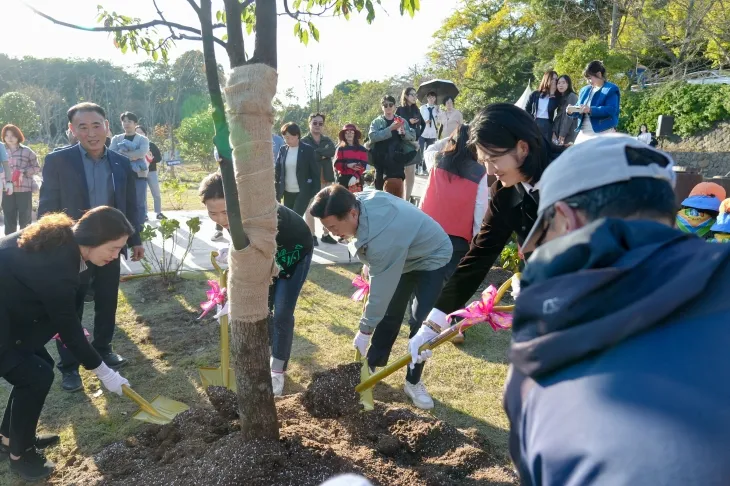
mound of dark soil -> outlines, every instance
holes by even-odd
[[[354,413],[360,411],[359,396],[354,389],[360,381],[361,364],[357,363],[343,364],[334,369],[321,372],[315,374],[311,383],[303,396],[303,402],[308,412],[313,416],[319,418],[335,418]]]
[[[318,375],[305,393],[292,395],[277,400],[281,436],[279,441],[244,441],[238,431],[235,394],[225,389],[213,386],[207,392],[215,409],[192,409],[179,415],[172,423],[164,426],[149,426],[139,434],[108,446],[90,459],[68,461],[54,476],[53,483],[68,485],[178,485],[182,486],[202,484],[268,486],[281,485],[314,486],[337,474],[350,472],[366,476],[373,484],[392,486],[507,485],[514,484],[514,475],[502,465],[503,459],[494,455],[490,445],[474,431],[463,432],[431,416],[410,409],[377,402],[374,412],[361,412],[357,407],[357,394],[350,395],[359,369],[357,364],[342,366]]]

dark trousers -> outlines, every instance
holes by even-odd
[[[285,191],[283,195],[283,200],[282,204],[286,207],[294,211],[302,217],[304,217],[309,204],[310,198],[307,198],[305,194],[301,192],[295,193],[291,193]]]
[[[11,452],[14,456],[20,456],[28,449],[34,446],[39,418],[46,398],[54,379],[53,360],[44,347],[33,354],[29,353],[19,364],[3,375],[4,379],[13,386],[7,404],[0,427],[0,434],[9,439]]]
[[[32,215],[32,192],[15,192],[9,196],[3,192],[2,199],[2,207],[4,215],[4,230],[6,236],[26,227],[31,223]]]
[[[375,177],[374,186],[376,190],[383,190],[384,186],[384,174],[382,169],[376,167],[375,172]]]
[[[410,332],[409,337],[414,336],[434,306],[443,286],[446,266],[436,270],[428,271],[414,271],[402,275],[384,317],[377,326],[373,334],[367,356],[370,368],[386,366],[392,347],[396,340],[409,303],[413,294],[411,313],[409,321]],[[412,384],[417,384],[421,379],[424,363],[415,365],[412,370],[408,365],[406,376],[407,381]]]
[[[422,137],[418,139],[420,155],[419,153],[418,163],[417,167],[421,167],[421,170],[426,171],[425,159],[424,155],[426,149],[436,142],[436,139],[424,138]]]
[[[84,309],[84,298],[90,285],[94,292],[94,326],[92,346],[103,356],[112,352],[111,342],[114,334],[120,273],[120,259],[118,258],[110,263],[100,267],[88,262],[88,268],[81,276],[81,283],[76,298],[77,311],[80,319],[82,318]],[[78,369],[79,363],[70,351],[57,340],[57,347],[61,360],[58,367],[62,372],[66,372]]]
[[[453,250],[452,253],[452,258],[445,268],[444,282],[448,281],[455,272],[459,264],[470,248],[470,242],[458,236],[449,235],[449,239],[451,240]]]
[[[289,279],[276,278],[269,290],[269,316],[268,320],[269,340],[272,350],[272,370],[280,372],[286,371],[291,352],[295,324],[294,313],[298,298],[309,271],[312,258],[311,252],[297,264]]]
[[[552,141],[553,123],[548,119],[536,118],[536,122],[542,134],[548,141]]]

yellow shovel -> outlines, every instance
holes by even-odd
[[[140,409],[133,414],[133,418],[142,421],[155,424],[163,425],[172,421],[176,415],[190,409],[186,404],[161,396],[157,396],[150,403],[146,400],[127,385],[122,385],[122,391],[126,396],[139,405]]]
[[[208,367],[203,367],[199,368],[199,372],[202,384],[204,388],[211,386],[223,386],[235,392],[237,390],[234,370],[229,367],[229,338],[228,315],[224,315],[219,318],[220,324],[220,366],[216,368]],[[221,288],[227,287],[227,270],[223,271],[216,261],[219,252],[213,251],[211,254],[211,262],[219,276],[219,284]]]
[[[372,395],[367,394],[375,384],[411,363],[412,358],[409,352],[391,364],[374,374],[370,373],[365,360],[361,374],[361,383],[354,389],[361,395],[361,402],[366,410],[372,410]],[[419,349],[419,353],[429,349],[433,349],[449,341],[459,333],[459,324],[457,323],[442,332],[430,341],[422,345]],[[511,285],[511,278],[500,287],[495,298],[495,304],[500,301]],[[493,311],[510,312],[514,309],[514,305],[508,306],[494,306]],[[519,274],[515,274],[515,278],[519,278]],[[369,398],[369,403],[363,403]]]

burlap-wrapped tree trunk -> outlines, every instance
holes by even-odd
[[[236,182],[243,226],[250,243],[246,249],[231,252],[228,288],[231,322],[231,343],[235,367],[242,434],[247,438],[278,438],[278,424],[271,383],[269,360],[269,342],[267,325],[269,285],[275,272],[274,267],[275,240],[277,228],[277,208],[275,195],[271,129],[273,124],[272,101],[276,92],[277,82],[276,70],[264,64],[252,64],[233,68],[225,91],[231,145],[233,149]]]

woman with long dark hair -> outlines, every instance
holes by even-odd
[[[525,110],[532,115],[538,126],[542,134],[547,140],[551,140],[553,129],[553,124],[555,113],[559,103],[558,100],[557,87],[558,75],[554,70],[549,70],[544,73],[542,80],[537,90],[533,91],[528,100]]]
[[[412,87],[408,87],[401,93],[401,104],[396,111],[396,115],[401,117],[406,120],[415,133],[415,145],[418,146],[418,140],[425,126],[425,122],[418,107],[417,102],[416,90]],[[409,202],[415,182],[416,167],[421,161],[424,153],[419,153],[405,168],[405,199]]]
[[[486,165],[488,174],[496,176],[497,180],[490,188],[488,208],[478,233],[471,242],[470,248],[445,286],[437,302],[425,323],[409,344],[414,362],[420,360],[418,348],[448,326],[446,318],[448,314],[464,307],[476,291],[514,233],[520,245],[524,242],[537,218],[538,200],[538,191],[536,187],[544,170],[562,149],[551,144],[543,136],[536,123],[525,110],[508,103],[491,104],[478,114],[470,124],[470,144],[475,147],[479,161]]]
[[[108,264],[119,257],[119,253],[135,230],[120,210],[106,206],[89,209],[76,223],[63,213],[48,214],[19,232],[0,239],[0,368],[0,374],[12,387],[0,429],[1,442],[0,451],[10,454],[10,469],[29,482],[50,476],[54,468],[37,449],[47,448],[60,440],[56,435],[36,436],[36,430],[43,405],[54,378],[53,360],[45,348],[46,343],[57,333],[66,348],[88,369],[97,375],[107,389],[120,395],[127,380],[107,366],[86,338],[77,313],[77,294],[80,284],[80,276],[86,269],[86,261],[99,267]]]
[[[485,167],[477,162],[476,148],[469,142],[469,124],[462,124],[454,130],[451,136],[429,147],[425,153],[426,163],[429,168],[429,176],[426,190],[421,205],[422,210],[440,224],[451,240],[453,249],[452,258],[447,267],[445,278],[446,282],[452,276],[458,264],[469,249],[469,243],[478,232],[489,202],[489,186]]]
[[[577,135],[576,130],[577,120],[571,117],[567,113],[567,108],[577,103],[578,97],[573,88],[571,78],[567,75],[561,75],[558,79],[557,86],[557,90],[559,98],[559,104],[555,114],[553,125],[553,135],[552,140],[559,145],[569,145],[573,144]]]

